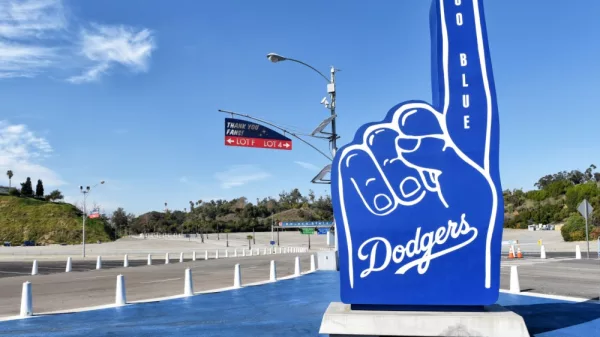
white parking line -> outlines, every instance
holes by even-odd
[[[74,280],[89,280],[93,279],[108,278],[113,278],[116,276],[97,276],[93,277],[89,277],[79,278],[74,278]]]
[[[32,273],[28,272],[30,273],[24,272],[20,272],[4,271],[0,271],[0,273],[13,274],[29,275]]]
[[[158,283],[171,281],[180,280],[183,278],[171,278],[173,279],[168,279],[160,280],[150,281],[140,282],[141,284],[145,284]]]

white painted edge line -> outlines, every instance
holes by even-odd
[[[171,281],[181,280],[183,278],[179,277],[181,278],[174,278],[158,280],[149,281],[139,282],[141,284],[146,284],[159,283]]]
[[[15,316],[0,317],[0,322],[25,319],[34,318],[52,315],[65,314],[113,308],[118,307],[116,304],[109,304],[108,305],[104,305],[71,309],[65,310],[55,311],[36,313],[32,316],[27,317]],[[274,282],[268,281],[261,281],[247,284],[243,284],[241,288],[228,287],[208,290],[198,292],[194,292],[194,295],[208,294],[221,292],[240,289],[247,287],[255,286],[273,283]],[[178,299],[188,297],[183,294],[157,298],[134,301],[128,301],[125,306],[136,304],[165,301],[167,300]],[[290,275],[278,278],[278,281],[296,278],[316,272],[317,271],[308,271],[300,274],[300,276]],[[166,280],[158,280],[162,282]]]
[[[560,300],[580,303],[581,302],[586,302],[594,304],[600,304],[600,301],[596,300],[592,300],[584,298],[572,297],[568,296],[556,295],[545,294],[530,292],[521,292],[517,294],[512,293],[508,290],[500,289],[500,292],[513,295],[521,295],[525,296],[542,298]]]

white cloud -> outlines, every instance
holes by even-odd
[[[115,65],[122,65],[136,72],[142,72],[147,70],[148,66],[148,62],[155,45],[151,31],[147,29],[135,29],[124,25],[116,26],[93,24],[91,29],[82,31],[81,38],[81,52],[93,65],[85,72],[81,75],[72,77],[67,80],[73,83],[81,83],[94,81],[104,74]]]
[[[69,20],[62,0],[0,0],[0,78],[25,77],[32,77],[58,70],[81,73],[67,78],[70,83],[83,83],[96,81],[116,66],[120,65],[135,72],[147,71],[149,58],[155,45],[151,30],[143,28],[135,28],[124,25],[105,25],[96,23],[86,24],[86,28],[76,24],[77,19]]]
[[[320,168],[313,164],[305,162],[299,161],[294,161],[294,163],[295,163],[306,169],[313,171],[319,171],[320,169]]]
[[[12,186],[17,186],[29,176],[35,184],[36,179],[41,179],[46,187],[57,187],[65,184],[58,174],[49,168],[43,165],[43,159],[50,155],[54,151],[46,139],[37,136],[23,124],[14,125],[4,121],[0,121],[0,173],[5,177],[6,171],[12,170],[14,174],[12,181]]]
[[[179,181],[182,183],[189,183],[189,179],[187,177],[183,176],[181,177],[180,177]]]
[[[234,187],[242,186],[248,183],[263,180],[271,176],[266,172],[261,170],[258,166],[254,165],[236,165],[231,167],[225,171],[216,173],[215,178],[219,181],[222,188],[227,189]]]
[[[5,38],[20,39],[31,37],[39,38],[46,36],[50,32],[61,30],[66,27],[66,20],[63,6],[61,0],[24,0],[16,1],[4,0],[0,2],[0,36]]]
[[[57,32],[66,28],[66,21],[61,0],[45,0],[11,1],[2,0],[0,4],[0,78],[21,77],[32,77],[55,63],[58,59],[58,48],[51,46],[50,42],[57,38]]]

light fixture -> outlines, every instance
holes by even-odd
[[[274,63],[280,62],[281,61],[285,61],[286,59],[286,58],[282,56],[275,53],[268,53],[267,56],[268,60]]]
[[[333,119],[334,119],[338,116],[336,115],[332,115],[320,123],[316,128],[311,134],[311,136],[315,136],[318,133],[322,133],[323,129],[329,125]]]
[[[328,179],[324,178],[331,172],[331,164],[327,164],[311,181],[312,183],[319,184],[330,184],[332,179]]]

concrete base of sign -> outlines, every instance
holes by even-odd
[[[335,251],[321,251],[317,253],[318,257],[318,269],[321,270],[337,271],[339,270],[338,263],[338,259],[337,252]]]
[[[351,310],[349,305],[338,302],[331,302],[323,317],[319,333],[338,337],[349,336],[453,336],[520,337],[530,337],[523,318],[517,314],[499,305],[486,306],[480,311],[389,311]]]

